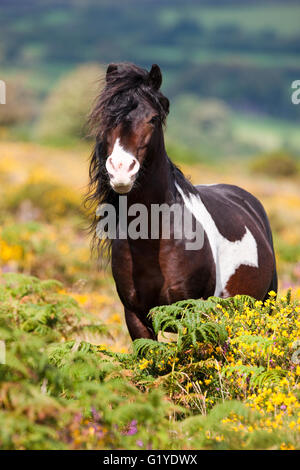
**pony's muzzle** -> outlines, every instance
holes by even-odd
[[[123,194],[127,193],[131,190],[137,174],[139,170],[140,166],[138,160],[134,157],[123,159],[114,159],[111,155],[106,162],[106,167],[110,180],[110,184],[113,189],[118,193]]]

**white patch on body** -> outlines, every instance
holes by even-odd
[[[196,219],[202,226],[207,235],[210,245],[216,267],[216,283],[214,295],[219,297],[222,293],[227,296],[226,286],[231,277],[241,265],[245,265],[254,267],[258,267],[258,254],[256,241],[249,229],[245,227],[246,231],[241,240],[232,242],[225,238],[219,231],[212,217],[203,203],[200,196],[192,194],[186,196],[180,187],[176,184],[177,189],[181,195],[186,206]]]
[[[121,144],[119,138],[117,138],[111,155],[107,159],[106,164],[106,168],[109,174],[111,186],[115,189],[118,188],[124,188],[125,192],[127,192],[126,189],[131,189],[132,185],[134,181],[134,178],[140,167],[138,160],[129,152],[124,149]]]

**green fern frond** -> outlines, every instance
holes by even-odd
[[[271,338],[266,338],[261,336],[255,335],[242,335],[232,339],[231,343],[234,344],[238,344],[238,345],[243,343],[247,345],[254,346],[258,349],[264,352],[271,349],[274,340]]]
[[[170,350],[169,349],[168,343],[164,343],[160,342],[150,339],[140,338],[142,339],[138,339],[133,342],[133,350],[136,357],[142,357],[153,356],[153,354],[157,352],[158,353],[163,354]]]

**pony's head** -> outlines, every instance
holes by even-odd
[[[106,173],[103,177],[109,185],[116,193],[125,194],[130,191],[138,177],[140,170],[144,163],[149,147],[155,143],[155,138],[159,138],[164,123],[169,110],[169,100],[159,91],[162,81],[162,75],[158,65],[152,65],[150,72],[129,63],[110,64],[107,69],[105,86],[90,116],[90,121],[95,131],[97,143],[96,145],[97,157],[102,170]]]

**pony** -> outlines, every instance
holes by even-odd
[[[238,186],[225,184],[202,185],[194,186],[167,156],[164,140],[164,127],[169,110],[169,100],[161,93],[162,75],[159,66],[153,63],[150,72],[131,63],[109,64],[106,72],[105,85],[90,114],[89,120],[95,139],[89,170],[90,183],[86,201],[92,206],[109,205],[116,209],[117,236],[112,239],[97,240],[96,229],[100,219],[99,212],[93,218],[91,228],[102,257],[108,255],[111,262],[112,273],[119,297],[124,307],[126,323],[132,340],[139,338],[157,339],[148,313],[153,307],[191,298],[230,297],[240,294],[248,295],[263,301],[267,299],[269,291],[277,291],[277,278],[275,257],[271,229],[265,210],[256,197]],[[119,237],[120,216],[119,203],[125,196],[129,207],[139,203],[150,212],[153,205],[171,205],[175,203],[191,214],[193,222],[200,225],[203,231],[202,245],[196,250],[187,250],[185,237],[176,240],[174,220],[170,221],[170,237],[161,237],[163,226],[159,230],[159,237]],[[150,228],[153,223],[149,214],[146,221]]]

